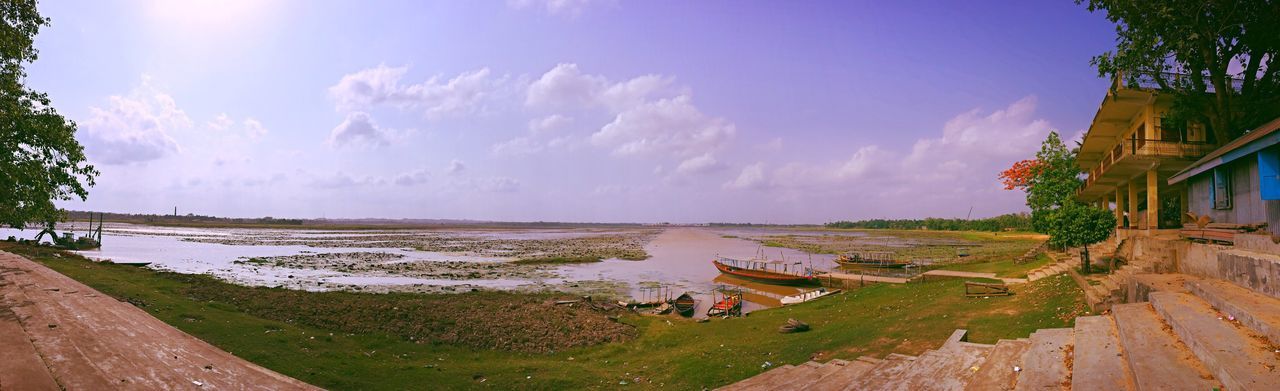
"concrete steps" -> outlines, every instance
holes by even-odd
[[[1030,338],[1030,347],[1024,355],[1022,370],[1018,372],[1014,390],[1028,390],[1061,389],[1070,384],[1070,368],[1067,364],[1073,345],[1073,330],[1068,328],[1042,329],[1033,333]]]
[[[1114,274],[1119,278],[1132,278],[1130,286],[1120,288],[1125,294],[1151,301],[1113,305],[1109,314],[1076,318],[1073,328],[1040,329],[1026,339],[1000,340],[994,346],[964,342],[966,331],[958,330],[936,350],[929,350],[917,357],[892,354],[883,359],[860,357],[851,361],[833,360],[825,364],[811,362],[795,366],[785,366],[731,386],[725,389],[746,390],[1057,390],[1280,390],[1280,299],[1248,289],[1236,281],[1213,280],[1178,274],[1126,274],[1122,269]]]
[[[1023,356],[1030,346],[1030,341],[1023,339],[998,341],[983,363],[979,367],[964,389],[977,391],[990,390],[1013,390],[1018,372],[1014,368],[1021,369]]]
[[[845,387],[850,384],[861,375],[875,366],[876,364],[869,361],[859,360],[848,361],[842,368],[821,377],[811,382],[802,384],[798,384],[792,389],[810,391],[830,391],[841,390]]]
[[[1184,286],[1192,293],[1204,300],[1214,308],[1253,330],[1268,340],[1274,345],[1280,346],[1280,309],[1280,299],[1274,298],[1260,294],[1227,282],[1216,280],[1195,280],[1185,282]]]
[[[1209,390],[1220,385],[1179,339],[1166,329],[1165,325],[1148,303],[1120,304],[1112,308],[1113,314],[1123,351],[1128,352],[1125,357],[1137,388],[1143,390]]]
[[[1119,341],[1119,335],[1112,318],[1104,316],[1077,317],[1074,329],[1074,347],[1073,372],[1086,375],[1077,378],[1073,376],[1071,387],[1076,390],[1134,390],[1135,386],[1124,359]]]
[[[1151,294],[1151,305],[1168,323],[1172,329],[1197,357],[1218,379],[1229,390],[1280,390],[1280,373],[1274,372],[1280,364],[1280,354],[1263,338],[1253,337],[1245,327],[1236,324],[1220,315],[1204,301],[1189,294],[1170,292],[1156,292]]]

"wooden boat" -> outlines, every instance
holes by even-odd
[[[672,302],[676,312],[683,316],[687,317],[692,315],[697,303],[697,301],[686,291]]]
[[[894,254],[889,252],[861,252],[857,253],[841,254],[834,261],[840,265],[879,268],[901,268],[913,266],[912,262],[899,260],[894,259]]]
[[[720,272],[731,275],[763,282],[778,284],[789,284],[794,285],[815,284],[819,282],[816,275],[811,268],[802,267],[799,263],[790,264],[780,261],[750,260],[742,260],[720,257],[712,261]]]
[[[783,306],[788,305],[797,304],[813,300],[840,292],[840,289],[828,290],[824,288],[820,288],[815,290],[810,291],[795,295],[785,296],[780,301]]]
[[[720,316],[735,316],[741,314],[742,300],[739,295],[725,295],[722,300],[715,303],[707,312],[707,316],[711,317]]]

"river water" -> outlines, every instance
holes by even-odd
[[[663,229],[644,246],[651,257],[642,261],[611,259],[596,263],[572,264],[551,267],[549,272],[493,278],[422,278],[384,273],[365,273],[327,269],[268,266],[246,263],[246,259],[307,254],[361,253],[369,252],[398,254],[396,262],[504,262],[507,258],[461,253],[419,251],[412,248],[388,248],[384,242],[376,246],[360,247],[359,237],[375,238],[456,235],[514,240],[570,237],[610,233],[614,231],[589,229],[450,230],[397,230],[331,231],[227,228],[174,228],[109,223],[105,229],[102,249],[78,252],[92,259],[122,262],[150,262],[150,268],[185,273],[209,274],[239,284],[311,290],[344,289],[366,286],[398,287],[447,286],[511,289],[536,287],[558,289],[568,285],[586,283],[608,283],[627,287],[638,301],[661,295],[677,296],[684,291],[692,292],[699,301],[698,315],[711,305],[713,291],[726,288],[744,291],[746,310],[778,306],[782,296],[798,294],[810,289],[758,283],[720,274],[710,262],[718,256],[746,259],[760,255],[825,270],[836,266],[831,255],[807,253],[795,250],[760,246],[758,242],[742,238],[768,235],[766,230],[687,227]],[[357,242],[346,242],[340,247],[299,244],[307,240],[337,236]],[[38,231],[0,229],[0,237],[33,238]],[[247,239],[253,241],[253,245],[231,244]],[[650,287],[661,285],[662,295]]]

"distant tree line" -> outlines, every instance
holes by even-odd
[[[829,228],[891,229],[911,230],[918,229],[953,231],[967,230],[978,231],[1030,230],[1032,228],[1030,215],[1026,213],[1015,213],[997,216],[989,218],[972,220],[960,219],[933,218],[919,219],[877,219],[854,221],[837,221],[824,224]]]

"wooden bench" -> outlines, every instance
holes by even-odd
[[[1008,286],[1002,283],[985,283],[969,281],[965,281],[965,297],[971,297],[994,296],[1007,296],[1011,294]]]

